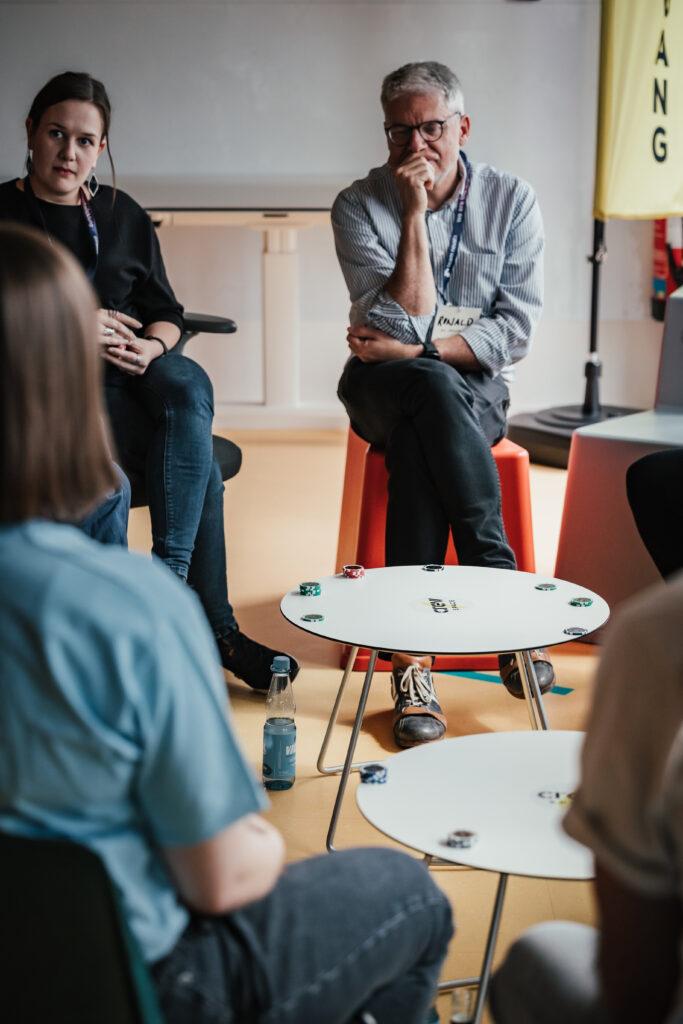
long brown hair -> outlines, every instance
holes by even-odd
[[[0,522],[18,522],[37,517],[76,522],[118,485],[112,465],[101,391],[101,362],[97,350],[96,306],[94,294],[80,267],[67,251],[32,229],[8,224],[0,225],[0,448]]]

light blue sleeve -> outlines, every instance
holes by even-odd
[[[533,334],[543,307],[543,267],[544,233],[540,210],[534,193],[526,183],[518,182],[514,214],[505,243],[505,257],[501,276],[491,312],[469,327],[464,328],[459,332],[469,346],[483,368],[493,376],[507,366],[520,360],[528,354]]]
[[[209,838],[246,815],[261,810],[267,803],[264,792],[244,758],[236,740],[231,722],[227,695],[213,639],[198,601],[191,592],[174,588],[173,606],[155,631],[155,656],[150,659],[153,677],[140,697],[140,726],[144,755],[137,781],[137,796],[143,818],[151,829],[154,840],[161,846],[196,843]]]
[[[416,344],[425,340],[435,313],[413,317],[385,291],[385,284],[394,271],[396,260],[381,244],[366,211],[358,200],[347,193],[342,193],[335,202],[331,216],[337,255],[349,292],[352,303],[350,317],[353,326],[364,324],[382,331],[405,344]]]

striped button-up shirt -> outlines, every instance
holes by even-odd
[[[459,331],[484,369],[493,376],[500,373],[509,381],[513,375],[510,366],[528,353],[532,335],[542,309],[544,232],[539,208],[533,189],[522,180],[482,163],[473,165],[462,236],[454,269],[439,302],[482,309],[481,320]],[[407,344],[417,344],[428,336],[437,309],[423,316],[411,316],[384,289],[394,269],[400,240],[402,207],[392,169],[384,164],[340,193],[333,206],[332,219],[337,253],[352,301],[350,320],[353,325],[368,324]],[[440,291],[457,205],[458,190],[437,210],[425,212],[433,277]]]

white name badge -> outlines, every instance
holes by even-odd
[[[482,312],[481,308],[446,305],[438,306],[431,338],[436,340],[458,334],[465,328],[475,323],[481,318]]]

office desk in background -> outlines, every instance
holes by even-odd
[[[254,229],[262,234],[264,393],[265,406],[276,408],[297,408],[300,397],[300,311],[298,233],[301,229],[330,224],[330,207],[344,183],[310,184],[263,181],[254,183],[196,182],[126,178],[121,184],[149,213],[158,227],[232,227]],[[235,311],[226,309],[223,314],[231,317]]]

